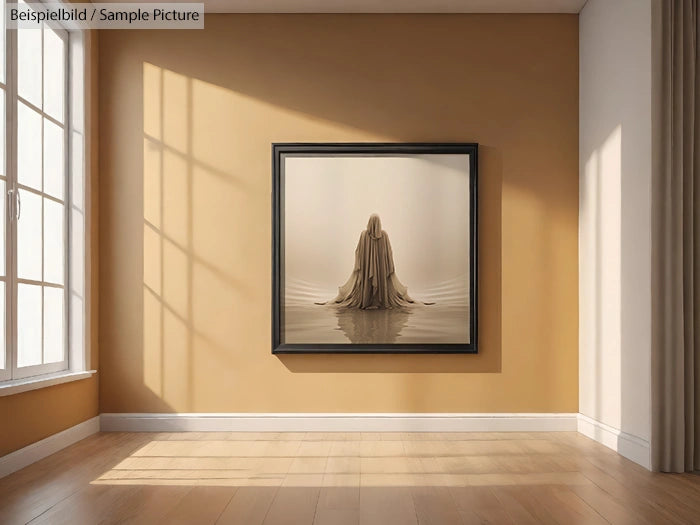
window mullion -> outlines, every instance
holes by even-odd
[[[11,162],[11,154],[12,114],[10,108],[12,101],[12,96],[9,85],[12,77],[10,51],[11,32],[4,29],[3,24],[4,56],[0,57],[5,63],[5,77],[3,87],[5,93],[4,102],[4,147],[5,153],[3,171],[5,178],[5,190],[0,198],[4,199],[5,217],[5,233],[3,241],[5,245],[5,264],[4,295],[3,300],[5,305],[3,322],[5,326],[4,335],[4,369],[0,370],[0,380],[7,380],[12,378],[13,363],[12,352],[12,319],[11,315],[12,301],[12,270],[11,259],[13,252],[12,246],[11,221],[12,209],[10,196],[12,191]]]
[[[68,369],[74,369],[75,363],[70,360],[71,314],[70,310],[71,292],[71,263],[69,255],[71,248],[71,230],[70,217],[72,206],[72,155],[71,138],[72,122],[71,105],[67,102],[72,100],[71,83],[72,74],[70,56],[71,51],[70,34],[66,35],[64,51],[64,109],[63,113],[64,117],[64,190],[64,310],[63,314],[64,330],[64,357]]]
[[[45,278],[44,257],[45,238],[44,223],[44,212],[45,204],[43,196],[45,192],[45,183],[44,179],[45,165],[45,143],[45,134],[44,130],[45,124],[44,112],[45,108],[45,102],[44,97],[45,93],[44,76],[45,66],[44,62],[45,58],[45,50],[44,43],[46,26],[42,23],[41,32],[41,48],[40,46],[41,66],[40,82],[41,88],[41,133],[40,140],[41,146],[40,150],[41,160],[41,217],[40,221],[41,233],[41,279],[43,283]],[[40,286],[41,294],[41,364],[46,365],[45,344],[45,290],[43,285]]]
[[[16,205],[17,191],[17,97],[18,71],[17,63],[18,47],[17,30],[7,30],[6,53],[6,83],[7,87],[6,98],[7,123],[6,134],[6,152],[7,160],[6,164],[8,185],[12,192],[11,197],[8,201],[8,219],[7,226],[8,238],[6,246],[8,255],[6,260],[7,294],[7,313],[6,342],[9,353],[10,371],[14,379],[17,361],[17,239]]]

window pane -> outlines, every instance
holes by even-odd
[[[5,109],[5,90],[0,87],[0,174],[5,175],[7,172],[5,157],[5,130],[6,126]],[[2,61],[2,57],[0,55],[0,62]]]
[[[65,354],[64,350],[65,346],[64,327],[64,290],[59,288],[44,287],[44,363],[51,363],[63,361]]]
[[[25,190],[19,190],[21,204],[20,217],[17,223],[17,274],[19,278],[28,279],[39,281],[42,279],[42,206],[41,197]]]
[[[65,178],[64,145],[64,129],[47,119],[44,119],[44,192],[60,199],[64,197]]]
[[[6,262],[5,258],[6,254],[5,250],[6,236],[6,221],[7,217],[5,208],[7,200],[6,195],[6,184],[4,180],[0,180],[0,276],[5,276],[5,264]],[[2,315],[1,311],[0,315]]]
[[[5,336],[6,332],[5,329],[6,315],[5,306],[6,302],[5,291],[5,282],[0,280],[0,369],[4,369],[7,367],[6,358],[6,347],[5,343],[6,341]]]
[[[64,225],[65,221],[64,214],[64,206],[44,197],[44,281],[57,284],[64,284]]]
[[[17,366],[22,367],[41,364],[42,360],[42,332],[41,328],[42,310],[42,300],[41,287],[37,285],[31,285],[19,283],[17,291],[17,304],[18,308],[17,327],[18,344],[17,351]]]
[[[85,238],[84,217],[83,213],[73,208],[71,211],[71,241],[69,250],[68,261],[70,268],[70,278],[71,292],[82,298],[84,294],[85,266],[85,254],[84,249]]]
[[[17,104],[18,116],[18,126],[17,133],[18,137],[17,166],[17,174],[19,183],[36,189],[41,190],[42,147],[40,138],[42,137],[41,124],[41,117],[38,113],[19,101]]]
[[[70,324],[68,344],[71,355],[75,355],[78,361],[70,364],[78,368],[85,365],[84,356],[85,349],[84,340],[85,333],[84,326],[84,300],[70,293],[70,318],[68,321]]]
[[[65,76],[65,43],[61,37],[54,32],[51,28],[44,26],[44,111],[51,116],[62,122],[64,121]]]
[[[71,183],[72,190],[71,197],[73,206],[80,210],[83,210],[84,204],[84,179],[83,156],[83,138],[81,134],[75,131],[72,133],[71,146],[71,174],[72,178]]]
[[[23,98],[36,106],[41,108],[42,104],[42,94],[41,90],[42,82],[42,31],[38,29],[28,28],[17,30],[18,52],[17,58],[18,76],[18,94]]]
[[[85,96],[85,79],[83,67],[85,63],[84,48],[84,37],[77,33],[73,33],[77,45],[69,45],[68,58],[70,66],[67,71],[70,87],[66,103],[70,110],[70,117],[73,131],[84,132],[84,116],[85,110],[84,106]]]
[[[3,0],[0,3],[0,9],[2,9],[3,16],[0,19],[0,81],[4,83],[5,81],[5,42],[6,38],[5,27],[5,6],[6,2]]]

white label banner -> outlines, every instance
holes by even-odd
[[[62,27],[66,29],[204,29],[204,3],[182,3],[178,2],[160,3],[28,3],[7,3],[5,11],[5,22],[8,29],[39,29],[43,23],[56,27]]]

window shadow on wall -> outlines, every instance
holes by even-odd
[[[202,147],[193,137],[195,99],[199,101],[198,108],[216,106],[225,95],[224,90],[184,75],[146,63],[143,69],[144,91],[143,186],[143,377],[145,385],[176,410],[193,410],[195,406],[196,384],[203,385],[202,378],[212,373],[211,367],[230,367],[237,354],[231,347],[245,338],[246,329],[242,314],[249,306],[254,307],[255,286],[239,277],[233,269],[249,256],[249,252],[267,246],[262,233],[244,212],[251,191],[243,180],[232,176],[230,171],[208,162],[206,154],[196,154],[195,150]],[[237,342],[236,329],[242,333]]]
[[[100,80],[110,84],[101,106],[106,187],[100,206],[109,220],[100,226],[105,267],[101,283],[102,410],[124,409],[130,403],[117,400],[115,392],[126,390],[140,412],[145,409],[134,390],[148,391],[168,406],[154,404],[153,409],[228,411],[241,407],[278,411],[338,401],[337,410],[348,409],[351,373],[367,374],[365,380],[391,397],[386,405],[419,408],[448,393],[452,373],[494,374],[460,382],[459,409],[474,410],[475,397],[466,396],[487,381],[490,389],[514,391],[520,408],[563,410],[559,385],[573,380],[575,373],[557,373],[559,356],[575,361],[575,337],[548,322],[553,312],[543,310],[551,293],[574,304],[570,293],[547,281],[557,235],[531,233],[538,227],[553,227],[548,199],[556,199],[561,166],[569,166],[556,149],[562,108],[568,111],[571,92],[541,80],[570,65],[571,53],[556,49],[568,28],[537,31],[517,17],[499,17],[498,28],[481,17],[345,17],[340,25],[331,17],[218,17],[208,18],[205,32],[141,34],[133,39],[105,34],[100,53],[108,65]],[[271,355],[270,143],[299,141],[479,142],[479,355]],[[127,200],[144,203],[138,226],[129,218],[117,225],[119,211]],[[131,109],[117,119],[119,102],[140,100],[142,113]],[[109,261],[112,252],[143,247],[121,257],[123,269]],[[496,29],[514,37],[495,41],[491,34]],[[319,389],[334,390],[326,402],[318,399]],[[522,61],[523,49],[542,60]],[[130,81],[140,76],[144,84],[136,89]],[[371,377],[376,373],[398,373],[402,376]]]
[[[259,315],[269,315],[269,276],[263,286],[253,286],[254,279],[241,277],[243,268],[261,259],[270,265],[269,234],[270,207],[265,210],[266,222],[242,211],[250,208],[251,188],[244,177],[232,176],[232,165],[221,159],[222,138],[205,140],[193,130],[211,126],[214,112],[236,111],[242,95],[150,63],[143,63],[144,108],[143,173],[143,376],[146,387],[176,410],[194,410],[198,377],[204,369],[227,367],[247,352],[269,352],[269,342],[245,348],[240,343],[248,335],[257,340],[261,334],[251,334],[246,319],[250,308],[260,309]],[[291,372],[413,372],[500,372],[500,157],[497,149],[482,145],[479,164],[486,173],[479,196],[480,214],[480,355],[313,355],[279,355],[280,360]],[[225,122],[216,124],[217,136],[234,139]],[[270,320],[254,326],[266,336]],[[261,173],[268,185],[271,173]],[[243,160],[237,168],[244,172]]]

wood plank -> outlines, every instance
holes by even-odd
[[[227,506],[218,519],[217,524],[228,525],[251,525],[262,524],[277,493],[278,487],[244,486],[239,487]]]
[[[149,525],[155,523],[161,523],[170,510],[178,504],[193,487],[182,485],[172,485],[168,486],[156,485],[143,485],[136,487],[136,492],[130,494],[119,501],[110,509],[109,518],[119,516],[119,523],[133,525]]]
[[[424,485],[412,488],[412,495],[416,514],[419,524],[433,525],[444,524],[461,524],[463,521],[460,511],[453,498],[448,487]]]
[[[360,525],[404,525],[417,524],[418,522],[410,486],[395,487],[397,486],[361,485],[360,490]]]
[[[270,525],[295,524],[309,524],[313,523],[322,482],[323,474],[289,474],[285,479],[282,485],[278,490],[266,516],[263,523]]]
[[[450,487],[450,491],[457,507],[465,518],[474,519],[470,516],[474,514],[483,522],[488,523],[511,524],[515,523],[493,492],[490,487]]]
[[[148,437],[136,434],[117,433],[119,434],[93,436],[4,478],[0,487],[0,523],[27,523],[87,486],[104,471],[108,470],[122,458],[127,456],[148,443]]]
[[[195,486],[177,503],[165,517],[164,522],[170,525],[201,525],[214,524],[218,519],[233,497],[237,489],[236,487]]]
[[[570,433],[263,433],[202,432],[198,433],[99,433],[0,480],[0,524],[148,523],[296,524],[421,523],[501,523],[567,525],[578,523],[634,525],[696,524],[700,515],[700,478],[691,474],[671,475],[651,473],[588,438]]]
[[[530,488],[529,491],[534,499],[538,500],[541,503],[560,525],[567,525],[571,523],[582,523],[594,525],[604,525],[608,523],[596,510],[588,505],[571,491],[569,487],[555,486],[543,486],[535,488]]]

